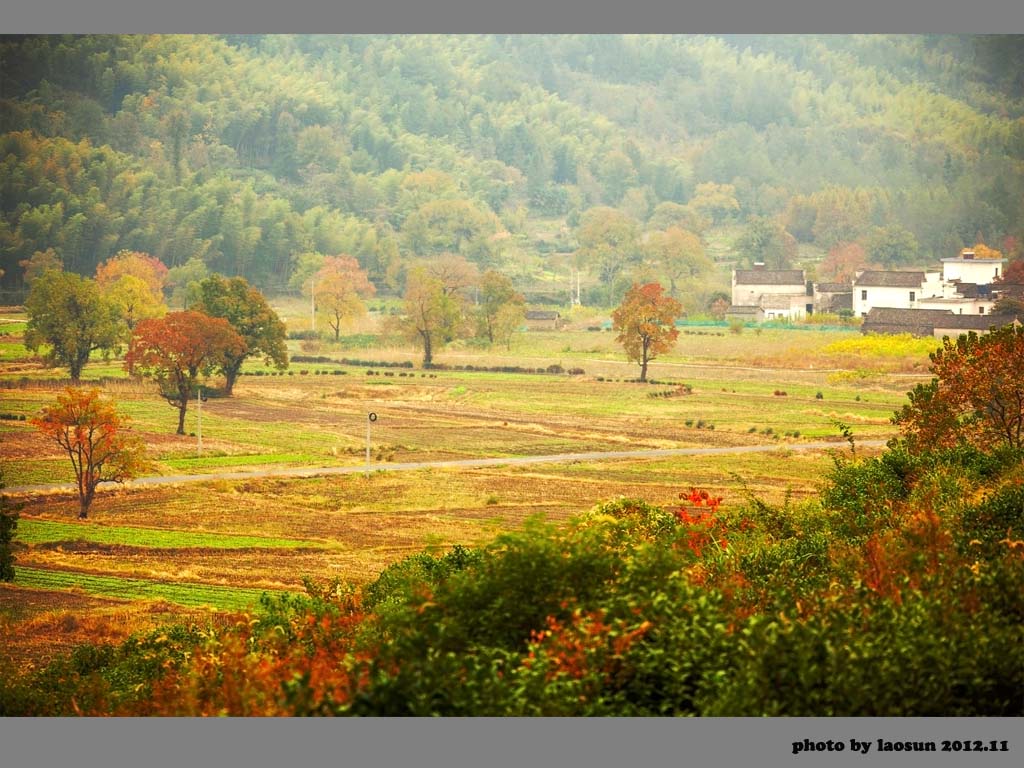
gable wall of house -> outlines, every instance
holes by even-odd
[[[918,287],[858,286],[855,283],[853,293],[853,309],[855,316],[865,317],[873,307],[908,309],[917,307],[923,295],[923,285]]]
[[[923,299],[917,306],[922,309],[937,309],[948,310],[959,315],[989,315],[993,310],[995,303],[991,298],[968,298],[955,296],[951,298],[941,298]]]
[[[953,258],[942,260],[943,266],[943,279],[947,281],[959,281],[985,285],[991,284],[1001,274],[1006,260],[990,259],[975,259]]]

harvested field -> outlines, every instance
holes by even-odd
[[[164,617],[194,614],[205,603],[229,610],[253,604],[261,591],[302,591],[304,579],[365,582],[410,553],[481,543],[535,515],[559,522],[608,499],[626,495],[669,506],[691,485],[711,489],[732,504],[743,504],[750,493],[774,503],[811,497],[833,462],[827,451],[780,451],[768,454],[607,460],[297,478],[259,478],[151,487],[102,487],[86,522],[77,521],[78,502],[71,493],[23,494],[16,565],[23,573],[13,586],[0,588],[0,625],[10,638],[27,626],[37,639],[11,641],[14,655],[40,657],[85,639],[114,638],[152,626]],[[366,413],[378,413],[371,434],[373,462],[411,462],[642,449],[787,445],[838,437],[837,422],[849,424],[860,440],[891,437],[890,417],[915,377],[877,370],[869,375],[831,370],[813,353],[836,336],[772,331],[775,347],[765,339],[682,337],[679,351],[652,366],[655,383],[634,383],[635,368],[617,359],[606,335],[577,332],[568,336],[572,352],[548,355],[544,333],[532,337],[525,358],[448,351],[441,358],[449,364],[581,365],[587,375],[395,370],[337,365],[293,365],[293,375],[245,375],[230,398],[211,397],[202,407],[202,456],[198,455],[197,413],[189,409],[184,436],[174,435],[175,413],[147,383],[112,377],[113,364],[96,364],[97,385],[130,417],[160,475],[170,476],[293,467],[361,466],[365,460]],[[0,368],[0,410],[15,417],[0,422],[0,454],[7,486],[70,481],[73,476],[68,459],[17,416],[32,417],[65,384],[53,370],[31,375],[14,360]],[[756,349],[770,369],[742,364],[742,354]],[[392,350],[379,356],[406,360],[408,353]],[[797,366],[793,344],[807,347]]]

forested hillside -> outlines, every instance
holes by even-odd
[[[243,276],[270,292],[296,288],[304,254],[354,255],[382,296],[401,290],[406,265],[421,257],[454,252],[483,268],[498,268],[523,287],[576,266],[610,291],[645,270],[674,283],[705,279],[707,235],[726,225],[743,234],[719,258],[793,260],[801,243],[821,254],[847,243],[859,243],[873,262],[891,266],[927,263],[980,241],[1015,256],[1024,225],[1024,38],[1007,36],[967,37],[309,36],[261,36],[146,36],[6,37],[0,43],[0,265],[3,287],[13,294],[24,287],[22,261],[51,249],[68,270],[86,274],[121,249],[153,254],[173,269],[198,258],[210,271]],[[682,270],[669,256],[687,253]]]

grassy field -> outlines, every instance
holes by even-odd
[[[408,553],[480,542],[537,514],[557,522],[619,495],[671,506],[691,486],[711,488],[735,505],[751,494],[773,501],[811,496],[833,463],[827,452],[785,451],[787,445],[835,437],[835,451],[849,450],[836,423],[849,424],[858,440],[891,437],[890,417],[927,368],[927,348],[864,343],[858,332],[775,328],[734,334],[715,326],[685,328],[676,349],[650,367],[654,383],[636,384],[637,366],[626,363],[610,332],[585,330],[590,317],[575,330],[519,333],[508,350],[456,345],[438,354],[437,363],[452,366],[579,367],[584,374],[497,373],[461,370],[421,371],[416,350],[384,342],[376,348],[319,342],[315,353],[335,360],[416,361],[416,369],[299,362],[280,375],[250,361],[231,398],[210,398],[202,407],[203,455],[198,456],[197,413],[190,408],[184,436],[175,436],[176,411],[157,396],[151,383],[127,380],[119,361],[93,361],[83,377],[115,399],[145,441],[157,474],[173,475],[281,468],[360,465],[364,460],[367,412],[379,414],[371,432],[374,462],[401,462],[655,448],[773,445],[783,450],[765,454],[585,462],[292,479],[271,478],[109,489],[100,493],[86,522],[76,521],[77,499],[66,493],[22,494],[15,583],[0,587],[0,633],[27,658],[43,657],[86,633],[116,637],[174,615],[189,616],[201,606],[230,611],[251,607],[262,591],[301,591],[304,578],[365,581]],[[66,371],[44,369],[20,347],[21,318],[11,316],[0,339],[0,457],[7,486],[71,481],[71,464],[27,422],[66,382]],[[292,355],[309,353],[290,341]]]

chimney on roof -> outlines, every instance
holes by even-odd
[[[966,260],[970,260],[975,258],[975,253],[973,249],[968,248],[964,248],[961,252],[961,257]]]
[[[764,262],[755,262],[753,265],[753,269],[756,270],[764,270],[765,264]]]

